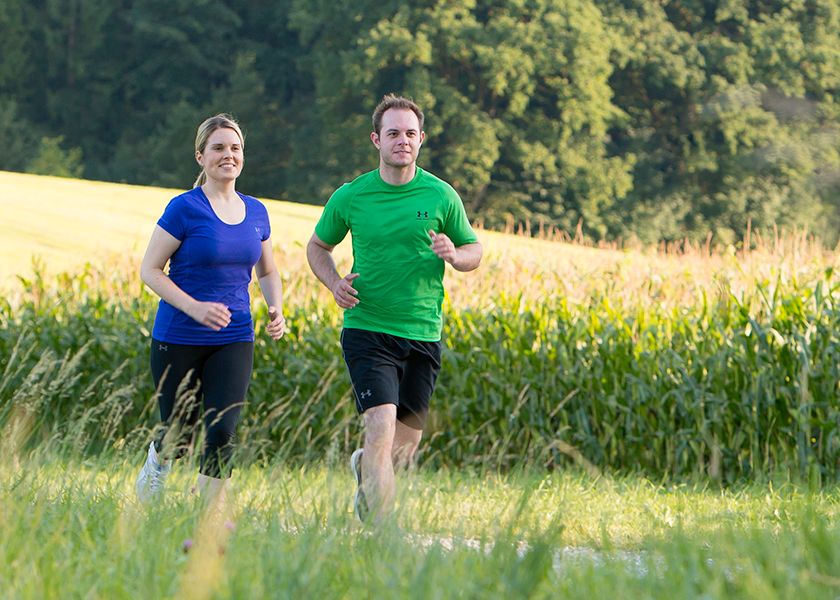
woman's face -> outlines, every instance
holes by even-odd
[[[196,152],[196,160],[203,168],[208,178],[221,182],[227,182],[236,179],[241,173],[244,163],[244,154],[242,142],[237,133],[233,129],[225,128],[219,128],[209,136],[203,152]]]

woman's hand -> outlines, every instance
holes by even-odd
[[[278,311],[274,306],[269,306],[269,318],[270,320],[266,330],[272,339],[276,341],[282,338],[286,330],[286,323],[282,311]]]
[[[199,323],[208,327],[217,332],[231,323],[231,314],[227,306],[223,304],[215,302],[209,302],[195,301],[186,312],[192,318]]]

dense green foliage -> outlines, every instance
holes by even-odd
[[[336,186],[376,164],[368,139],[370,111],[380,96],[390,90],[413,95],[426,108],[428,140],[420,163],[453,183],[465,198],[472,216],[490,225],[545,222],[571,233],[578,227],[595,238],[704,239],[709,232],[724,244],[738,239],[748,227],[805,226],[831,243],[837,241],[840,158],[837,141],[840,82],[840,3],[836,0],[757,1],[639,0],[439,0],[416,3],[306,0],[255,3],[236,0],[5,1],[0,17],[0,136],[5,143],[0,169],[83,175],[88,178],[185,187],[193,181],[192,140],[197,122],[214,111],[229,110],[240,118],[247,132],[249,162],[240,188],[258,195],[322,204]]]
[[[576,461],[585,467],[615,472],[643,472],[659,477],[710,477],[729,482],[783,471],[819,483],[821,475],[834,479],[840,474],[840,406],[838,402],[840,310],[835,303],[840,284],[831,269],[820,280],[767,280],[748,293],[724,289],[714,297],[700,296],[692,303],[646,302],[604,292],[579,305],[560,294],[538,302],[497,290],[479,301],[483,309],[446,305],[444,366],[436,392],[423,455],[428,464],[511,467],[523,464],[557,467]],[[157,419],[148,370],[148,336],[155,303],[139,282],[114,272],[103,280],[88,272],[76,278],[66,277],[54,288],[35,278],[17,306],[0,305],[0,423],[20,422],[33,444],[56,438],[75,451],[96,452],[116,446],[142,447]],[[351,451],[359,442],[359,427],[338,345],[339,310],[310,292],[316,284],[299,270],[285,284],[297,292],[287,315],[293,331],[279,344],[258,333],[255,370],[241,432],[244,460],[281,454],[299,462]]]

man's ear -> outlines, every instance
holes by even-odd
[[[378,149],[380,148],[379,135],[375,132],[371,132],[370,137],[371,140],[374,146]]]

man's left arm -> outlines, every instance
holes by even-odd
[[[445,233],[437,233],[430,230],[429,235],[431,239],[431,248],[438,257],[452,265],[456,270],[464,272],[471,271],[475,269],[479,266],[483,252],[483,248],[480,242],[474,242],[461,245],[456,247],[450,238]]]

